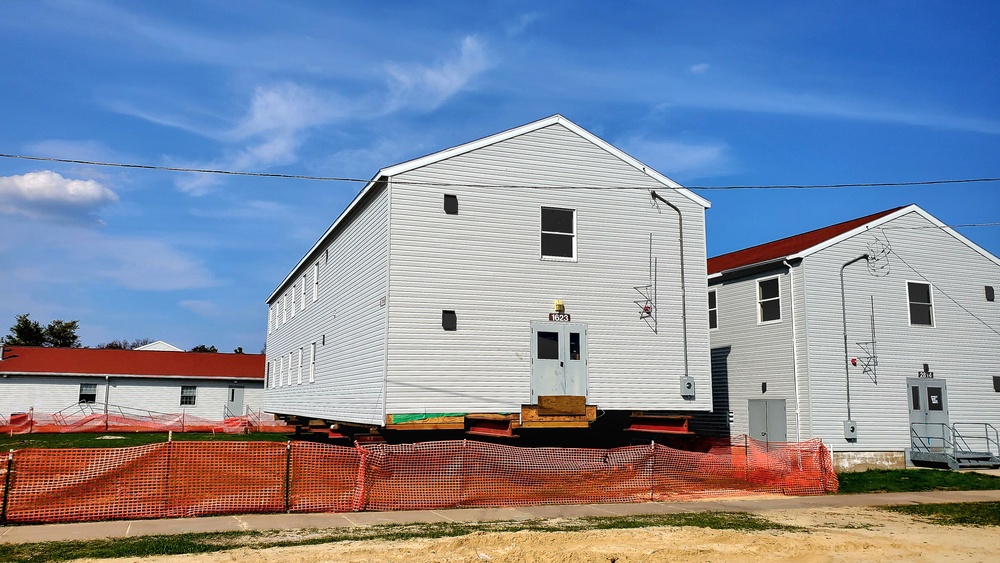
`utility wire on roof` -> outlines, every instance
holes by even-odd
[[[371,180],[356,178],[238,171],[214,169],[206,169],[93,161],[74,159],[0,153],[0,157],[14,159],[110,167],[176,172],[303,180],[316,181],[366,183]],[[895,187],[1000,182],[1000,177],[986,177],[984,178],[950,179],[903,182],[815,184],[763,185],[695,186],[687,186],[666,189],[680,189],[714,191],[729,190],[798,189],[831,189],[861,187]],[[648,190],[649,186],[629,185],[565,186],[516,184],[459,184],[435,182],[409,181],[393,180],[394,183],[404,185],[422,185],[444,187],[452,186],[459,187],[549,189],[587,189],[602,190],[623,189]]]

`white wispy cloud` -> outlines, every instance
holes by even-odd
[[[624,151],[669,177],[680,176],[711,176],[728,172],[729,160],[729,147],[723,142],[711,142],[691,143],[662,139],[650,139],[640,136],[634,136],[614,143]]]
[[[224,311],[222,307],[210,301],[202,300],[183,300],[178,302],[179,306],[194,313],[199,316],[204,317],[216,317],[221,315]]]
[[[474,77],[491,66],[483,41],[471,34],[463,39],[457,55],[434,66],[419,64],[404,65],[400,64],[389,64],[386,69],[390,78],[390,98],[386,112],[408,107],[424,111],[435,109],[456,93],[465,88]]]
[[[68,179],[53,171],[46,170],[19,175],[0,177],[0,212],[8,214],[18,214],[33,218],[47,218],[63,220],[95,221],[97,212],[100,208],[118,201],[118,197],[116,193],[95,180],[84,180]]]
[[[538,12],[528,12],[523,14],[522,14],[513,21],[505,26],[505,32],[508,37],[514,37],[522,35],[526,31],[535,23],[542,19],[542,14]]]
[[[699,64],[692,65],[689,69],[690,72],[694,74],[704,74],[710,69],[710,65],[706,63],[697,63]]]

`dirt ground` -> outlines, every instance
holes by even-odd
[[[808,532],[769,531],[744,532],[686,527],[667,527],[579,532],[551,532],[475,533],[464,537],[394,541],[354,541],[312,546],[258,549],[238,549],[222,553],[114,560],[148,563],[296,562],[305,563],[332,562],[389,562],[412,563],[435,562],[618,562],[661,561],[703,563],[717,561],[735,562],[780,561],[813,562],[838,561],[1000,561],[1000,534],[997,529],[934,525],[900,514],[868,508],[824,508],[760,512],[759,516],[778,523],[806,527]]]

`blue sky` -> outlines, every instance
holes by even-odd
[[[171,166],[370,179],[379,168],[559,113],[686,186],[899,182],[1000,176],[1000,2],[976,2],[490,2],[128,2],[7,0],[0,10],[0,153]],[[120,338],[157,338],[188,348],[200,343],[258,352],[267,332],[264,300],[357,192],[360,184],[196,175],[0,158],[0,334],[24,311],[39,321],[79,318],[85,346]],[[916,203],[948,224],[1000,222],[1000,183],[823,190],[698,191],[714,204],[707,213],[710,256],[904,204]],[[993,254],[1000,254],[1000,226],[957,229]]]

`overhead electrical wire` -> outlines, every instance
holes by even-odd
[[[62,158],[0,153],[1,158],[132,169],[267,178],[335,182],[369,183],[370,179],[344,177],[238,171],[230,170],[194,168],[107,162]],[[922,181],[858,183],[812,184],[762,185],[695,186],[690,185],[667,189],[680,189],[714,191],[730,190],[805,189],[827,189],[920,186],[1000,182],[1000,177],[983,177],[978,178],[926,180]],[[456,184],[436,182],[395,180],[392,183],[403,185],[421,185],[445,187],[456,186],[475,188],[573,189],[612,190],[619,189],[648,190],[649,186],[630,185],[570,186],[543,185],[539,184]],[[658,189],[665,189],[661,185]]]

